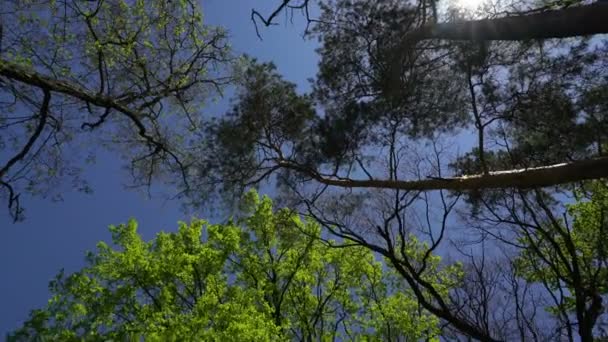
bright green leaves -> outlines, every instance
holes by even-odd
[[[384,269],[369,250],[362,247],[334,248],[335,241],[323,242],[320,226],[312,221],[303,221],[290,210],[284,209],[273,213],[271,200],[267,197],[260,199],[254,191],[246,194],[243,210],[249,214],[242,222],[250,233],[245,233],[241,247],[234,257],[234,270],[241,275],[238,280],[247,287],[260,289],[264,296],[264,301],[269,305],[275,324],[282,329],[282,333],[292,339],[315,340],[352,339],[355,331],[357,337],[365,340],[410,339],[416,340],[423,336],[431,338],[437,334],[437,319],[422,310],[399,278]]]
[[[267,320],[266,309],[255,300],[258,293],[229,283],[229,274],[224,272],[228,257],[236,249],[240,232],[236,227],[210,225],[203,221],[194,221],[190,224],[180,223],[177,233],[159,233],[154,240],[145,243],[137,232],[137,223],[132,220],[127,224],[110,227],[114,248],[104,243],[99,243],[97,253],[88,255],[89,266],[66,278],[61,273],[51,285],[51,290],[54,294],[45,310],[34,312],[29,322],[14,336],[16,340],[27,340],[34,336],[62,340],[70,336],[77,339],[118,338],[128,336],[139,336],[151,341],[216,340],[271,340],[277,332]],[[207,241],[203,242],[203,234],[207,234]]]
[[[160,232],[152,241],[144,241],[137,231],[137,224],[133,219],[126,224],[110,227],[113,244],[99,243],[96,253],[89,253],[86,267],[67,277],[61,272],[49,287],[53,295],[45,309],[33,311],[28,321],[11,338],[17,342],[38,338],[54,340],[146,339],[152,341],[176,341],[199,340],[224,341],[262,341],[294,339],[328,340],[357,338],[369,340],[436,338],[438,331],[438,320],[420,308],[414,298],[396,275],[386,271],[369,250],[359,247],[336,248],[323,241],[320,226],[312,221],[304,221],[288,208],[274,211],[272,201],[251,191],[242,201],[241,214],[233,223],[214,225],[201,220],[180,224],[176,232]]]

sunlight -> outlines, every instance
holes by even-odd
[[[479,9],[479,7],[486,1],[484,0],[454,0],[454,5],[455,3],[456,7],[464,10],[468,12],[474,12]]]

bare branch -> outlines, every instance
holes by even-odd
[[[21,151],[11,158],[0,170],[0,180],[6,175],[11,167],[18,162],[26,157],[27,153],[29,152],[36,141],[42,132],[47,121],[48,117],[48,112],[51,95],[49,89],[43,89],[44,93],[43,101],[40,107],[39,119],[38,124],[35,129],[33,133]]]

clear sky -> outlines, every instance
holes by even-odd
[[[0,338],[20,325],[28,316],[29,310],[44,306],[49,297],[48,283],[62,267],[68,272],[75,271],[84,265],[85,251],[95,249],[95,244],[101,240],[110,241],[107,225],[125,222],[132,217],[140,221],[139,229],[146,239],[153,237],[156,232],[176,230],[178,220],[188,220],[180,210],[180,204],[158,198],[148,199],[144,194],[131,190],[126,190],[123,185],[128,182],[128,176],[122,169],[123,162],[112,154],[102,151],[98,154],[97,163],[85,169],[84,176],[92,185],[94,193],[89,195],[72,191],[65,193],[63,202],[53,202],[49,199],[22,197],[22,203],[27,209],[25,222],[12,224],[6,212],[0,215]],[[285,78],[298,84],[300,90],[305,91],[309,89],[307,79],[314,76],[318,59],[314,51],[317,42],[303,40],[301,36],[304,26],[300,16],[295,16],[293,24],[284,17],[279,17],[281,25],[269,28],[260,28],[263,40],[257,38],[250,17],[252,6],[266,14],[279,1],[261,0],[256,1],[236,0],[203,0],[204,17],[208,24],[225,26],[230,33],[231,44],[236,53],[246,53],[264,61],[273,61]],[[227,110],[227,100],[210,109],[222,113]]]

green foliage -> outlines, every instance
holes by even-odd
[[[521,238],[519,242],[527,247],[515,261],[517,273],[529,282],[543,283],[550,291],[560,291],[564,296],[563,302],[548,308],[549,312],[558,315],[570,312],[577,312],[591,311],[593,315],[597,315],[592,305],[576,308],[577,300],[587,303],[597,299],[601,303],[600,297],[608,293],[608,270],[605,265],[608,260],[608,247],[605,242],[605,238],[608,227],[608,188],[604,181],[591,182],[587,193],[579,191],[576,203],[568,205],[568,215],[556,222],[546,222],[544,229],[537,234]]]
[[[216,225],[200,220],[180,224],[177,233],[160,232],[152,241],[145,242],[137,232],[137,223],[133,220],[126,224],[111,227],[113,246],[100,242],[95,253],[88,253],[86,268],[68,276],[61,272],[49,287],[53,295],[46,308],[33,311],[29,320],[10,337],[10,341],[51,340],[118,340],[143,338],[152,341],[212,340],[219,341],[319,340],[346,339],[371,340],[436,338],[439,331],[437,318],[425,312],[395,274],[377,261],[369,250],[361,247],[334,248],[322,241],[320,227],[311,221],[302,221],[299,216],[286,208],[273,212],[271,199],[250,192],[242,202],[242,217],[226,224]]]

